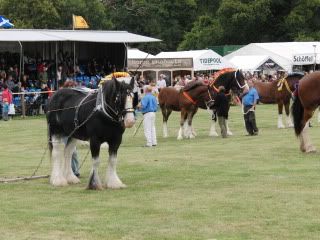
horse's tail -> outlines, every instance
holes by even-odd
[[[301,102],[299,97],[297,96],[296,96],[291,109],[292,114],[294,123],[295,134],[298,136],[300,135],[303,129],[302,122],[303,117],[304,113],[304,109]]]

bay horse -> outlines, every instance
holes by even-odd
[[[122,136],[126,128],[132,127],[135,122],[132,100],[132,91],[134,82],[134,78],[131,79],[130,83],[120,82],[114,78],[104,83],[94,92],[85,92],[79,89],[73,88],[64,88],[57,91],[50,99],[48,105],[47,119],[49,140],[49,148],[52,161],[52,170],[50,178],[50,183],[54,186],[64,186],[71,184],[79,183],[80,181],[73,173],[71,166],[71,158],[76,146],[76,139],[89,141],[92,159],[92,167],[89,179],[88,189],[102,189],[102,185],[98,173],[100,147],[102,143],[107,142],[109,146],[109,155],[108,168],[106,174],[106,187],[116,189],[125,187],[117,174],[116,168],[117,162],[117,152],[122,140]],[[67,137],[67,144],[63,143]]]
[[[291,107],[294,123],[294,128],[296,136],[299,137],[300,143],[300,150],[303,152],[315,152],[316,149],[310,140],[308,132],[309,124],[307,124],[313,115],[313,114],[316,109],[320,104],[320,72],[314,72],[305,76],[301,79],[299,83],[298,88],[295,93],[295,97],[293,102],[292,109]]]
[[[217,91],[217,88],[222,85],[225,87],[226,91],[232,89],[237,92],[246,86],[245,79],[241,71],[234,70],[228,71],[222,74],[212,82],[207,85],[200,82],[192,82],[179,91],[171,87],[163,88],[160,92],[158,98],[163,118],[163,136],[168,137],[167,121],[172,111],[181,111],[180,127],[177,139],[179,140],[183,139],[183,135],[187,138],[194,138],[195,136],[192,127],[192,120],[198,109],[199,108],[206,109],[210,108],[212,104]]]
[[[286,115],[287,125],[289,127],[293,127],[292,121],[290,117],[290,101],[296,85],[299,81],[304,75],[303,73],[291,73],[286,77],[276,80],[272,82],[254,82],[254,86],[258,92],[259,96],[259,102],[267,104],[270,103],[276,103],[278,106],[278,121],[277,128],[285,128],[285,125],[283,123],[283,107],[284,105]]]

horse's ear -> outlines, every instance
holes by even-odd
[[[134,83],[136,79],[137,76],[134,76],[131,78],[130,85],[133,89],[134,86]]]
[[[114,81],[114,82],[116,89],[119,89],[120,85],[120,82],[114,77],[113,76],[112,81]]]

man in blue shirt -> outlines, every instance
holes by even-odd
[[[252,80],[248,80],[249,89],[247,93],[243,96],[242,101],[243,105],[243,109],[245,124],[248,135],[251,136],[258,135],[258,129],[256,125],[255,110],[258,99],[259,101],[259,96],[257,90],[254,88]]]
[[[156,98],[152,94],[152,87],[148,85],[145,89],[145,96],[142,98],[141,103],[141,110],[143,114],[144,120],[143,119],[145,137],[147,142],[145,146],[148,147],[156,146],[157,144],[155,121],[156,114],[155,113],[157,110],[157,102]]]

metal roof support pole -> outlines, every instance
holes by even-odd
[[[56,71],[56,75],[55,73],[56,79],[56,86],[53,86],[57,88],[55,89],[58,90],[59,83],[58,82],[58,43],[56,40],[55,45],[55,61],[56,69],[55,67]]]
[[[74,56],[73,61],[73,65],[74,79],[75,81],[75,71],[76,67],[75,69],[76,63],[76,57],[75,53],[76,55],[75,50],[76,50],[75,45],[75,40],[73,43],[73,56],[74,54],[73,58]]]
[[[18,42],[20,46],[20,54],[19,71],[19,82],[21,82],[21,72],[25,73],[24,72],[24,69],[21,68],[25,68],[21,66],[25,65],[23,63],[23,47],[21,42],[19,40]],[[21,94],[21,109],[22,107],[21,111],[23,112],[21,112],[23,119],[25,116],[25,105],[24,94]],[[21,91],[21,88],[18,90]]]
[[[19,83],[21,80],[21,72],[25,73],[24,72],[24,67],[22,63],[23,59],[23,47],[21,42],[19,40],[18,42],[20,46],[20,55],[19,70]]]

